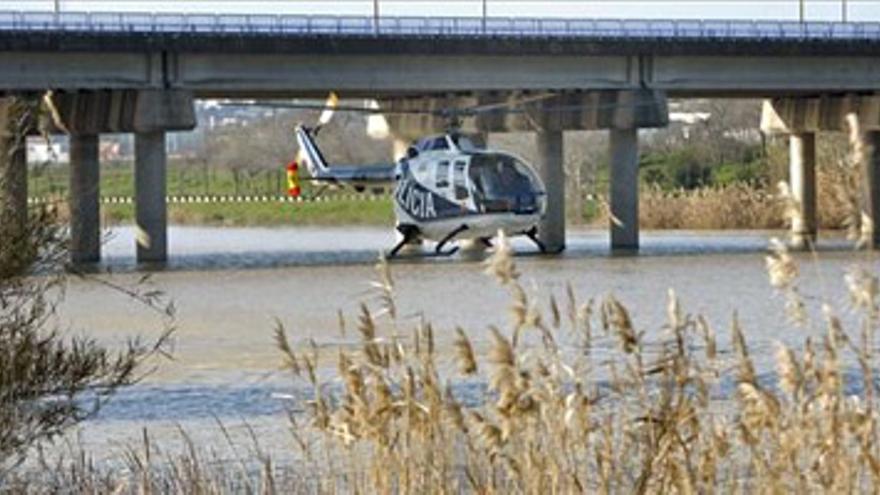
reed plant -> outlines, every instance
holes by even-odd
[[[731,343],[718,343],[713,326],[703,317],[688,314],[672,290],[667,301],[667,322],[659,332],[639,331],[626,306],[613,296],[583,302],[570,290],[542,305],[523,282],[504,240],[485,268],[511,296],[511,321],[508,329],[490,328],[491,344],[486,352],[478,352],[465,331],[457,328],[454,349],[457,373],[445,373],[444,356],[435,349],[433,326],[421,321],[405,339],[395,302],[393,282],[387,264],[379,263],[378,301],[373,308],[363,305],[359,321],[360,350],[338,352],[337,388],[319,378],[316,351],[295,353],[282,328],[276,337],[289,369],[312,387],[307,417],[295,419],[304,450],[303,468],[324,480],[316,491],[370,493],[554,493],[613,492],[662,493],[753,492],[848,492],[877,490],[880,484],[874,345],[878,311],[878,279],[865,271],[854,271],[845,278],[854,308],[861,316],[859,328],[848,331],[830,306],[822,306],[824,330],[806,338],[801,349],[778,346],[775,370],[758,369],[736,316],[731,320]],[[770,283],[787,298],[782,314],[803,324],[808,317],[797,287],[798,266],[780,241],[766,258]]]
[[[263,453],[256,435],[249,453],[232,462],[196,445],[181,431],[185,446],[177,453],[152,444],[146,432],[142,443],[110,463],[94,464],[84,454],[41,470],[38,478],[19,475],[3,486],[25,492],[149,493],[699,493],[866,492],[880,488],[876,348],[880,282],[870,272],[853,268],[844,279],[850,299],[847,310],[855,326],[851,329],[831,306],[800,295],[798,263],[782,242],[776,242],[767,257],[768,281],[786,301],[780,310],[779,329],[791,329],[786,319],[800,325],[804,343],[796,349],[779,344],[770,362],[753,354],[736,315],[729,324],[729,341],[718,341],[715,327],[706,318],[688,313],[673,291],[668,292],[665,322],[660,329],[640,329],[626,304],[612,295],[582,301],[569,286],[559,296],[541,293],[526,283],[504,238],[484,268],[510,296],[510,320],[504,328],[488,327],[488,342],[474,341],[464,328],[436,328],[398,305],[394,278],[387,262],[378,263],[374,295],[360,307],[356,325],[357,347],[331,348],[294,344],[280,324],[275,337],[285,367],[311,398],[294,403],[289,416],[293,456],[283,464]],[[456,334],[452,349],[440,349],[433,335],[442,331]],[[810,321],[811,304],[821,305],[821,321]],[[327,360],[335,361],[335,371],[327,370]]]

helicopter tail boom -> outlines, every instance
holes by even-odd
[[[300,154],[308,169],[311,175],[315,179],[320,179],[330,175],[330,170],[322,154],[315,143],[311,134],[311,130],[303,126],[298,125],[295,130],[297,141],[300,148]]]
[[[313,135],[314,131],[301,125],[296,127],[296,136],[300,149],[301,158],[305,163],[314,181],[351,185],[356,188],[372,186],[381,186],[392,185],[395,181],[395,164],[365,165],[339,165],[329,166],[320,150],[315,142]]]

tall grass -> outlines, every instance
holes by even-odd
[[[423,322],[404,340],[394,305],[394,287],[386,265],[380,264],[381,282],[376,285],[381,297],[375,313],[364,305],[359,322],[361,349],[357,352],[339,351],[337,376],[343,390],[335,395],[316,377],[314,355],[294,353],[281,330],[278,339],[290,369],[312,385],[315,394],[310,406],[309,425],[323,434],[316,443],[303,443],[309,455],[316,457],[326,476],[362,493],[493,493],[652,492],[703,493],[719,491],[815,492],[876,490],[880,485],[880,446],[877,426],[874,339],[878,313],[878,280],[867,272],[855,271],[846,278],[854,309],[861,313],[861,326],[850,333],[830,307],[823,307],[825,334],[796,350],[779,345],[775,371],[757,369],[736,317],[731,324],[731,343],[717,343],[713,327],[702,317],[687,314],[672,290],[667,301],[668,319],[658,339],[650,339],[635,327],[627,307],[613,296],[582,303],[569,288],[560,302],[555,297],[540,305],[525,288],[504,242],[486,267],[511,294],[511,325],[506,329],[490,328],[492,344],[486,353],[476,352],[465,331],[458,329],[455,350],[459,376],[443,376],[442,356],[435,350],[432,325]],[[767,259],[771,284],[787,296],[785,314],[806,318],[797,288],[797,265],[780,242]],[[461,380],[487,384],[478,398],[461,393]]]
[[[781,229],[787,227],[786,211],[787,199],[778,190],[765,186],[741,183],[718,186],[708,186],[690,190],[664,190],[657,186],[647,185],[641,187],[639,217],[641,227],[648,229],[684,229],[707,230],[746,229]],[[816,168],[817,192],[817,217],[819,228],[833,230],[858,229],[861,198],[861,167],[845,162]],[[606,224],[608,219],[607,206],[595,220],[595,224]]]
[[[808,305],[816,304],[798,292],[798,265],[780,241],[767,257],[768,282],[786,298],[779,316],[780,330],[788,318],[822,330],[805,333],[803,345],[796,349],[778,345],[773,369],[755,360],[735,315],[730,324],[730,342],[718,342],[714,326],[703,317],[689,314],[672,290],[666,302],[667,321],[657,332],[638,329],[626,305],[612,295],[583,301],[568,287],[560,297],[534,292],[524,283],[507,242],[503,240],[484,268],[510,296],[510,323],[504,328],[489,327],[490,343],[476,346],[465,329],[436,329],[426,320],[413,323],[409,311],[398,307],[394,280],[388,264],[379,262],[374,297],[363,304],[355,326],[360,344],[354,349],[296,348],[281,327],[275,335],[285,366],[313,397],[293,407],[290,417],[296,461],[280,467],[256,448],[239,463],[219,462],[188,440],[180,453],[163,452],[146,439],[119,460],[116,467],[93,465],[85,457],[43,472],[42,481],[22,476],[12,483],[26,491],[67,491],[101,493],[588,493],[840,492],[875,491],[880,487],[880,459],[875,348],[880,281],[868,272],[853,269],[844,279],[858,326],[848,329],[832,307],[822,304],[822,322],[809,322]],[[438,349],[433,336],[438,330],[457,333],[451,351]],[[336,371],[328,374],[324,362],[336,361]]]
[[[706,187],[693,190],[666,191],[650,186],[643,187],[641,191],[639,216],[641,226],[648,229],[775,229],[785,227],[782,204],[774,193],[745,184],[735,184],[726,186]]]

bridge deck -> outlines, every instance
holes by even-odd
[[[389,36],[394,37],[406,36],[421,37],[428,36],[449,37],[582,38],[698,40],[714,40],[869,41],[880,41],[880,22],[816,22],[713,20],[618,20],[596,19],[441,17],[356,17],[346,16],[169,14],[96,12],[92,13],[66,12],[57,14],[44,12],[0,11],[0,31],[119,33],[153,33],[298,36],[331,35],[335,37]]]

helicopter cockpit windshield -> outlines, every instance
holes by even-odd
[[[540,183],[529,168],[517,159],[508,155],[495,153],[473,154],[469,171],[469,176],[474,188],[474,198],[478,208],[485,213],[502,212],[511,212],[521,214],[530,214],[540,212],[543,193],[540,189]]]

